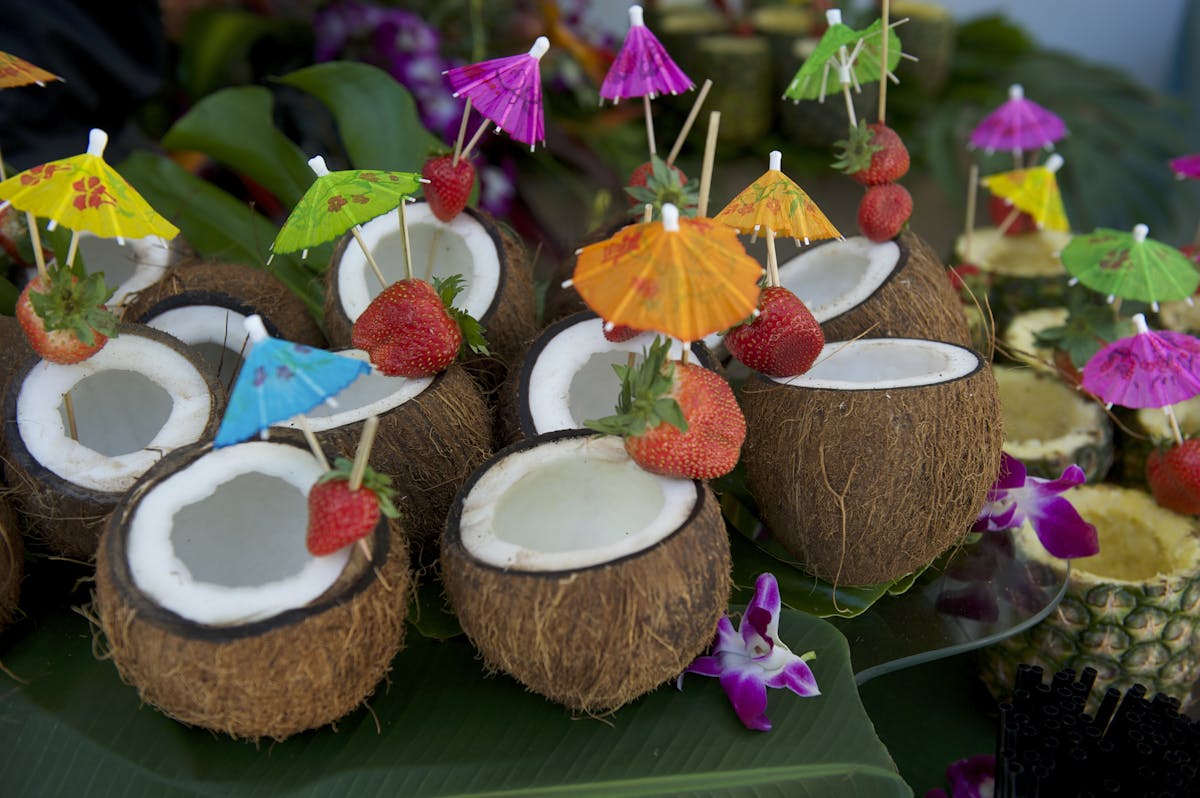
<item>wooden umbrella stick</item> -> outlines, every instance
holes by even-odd
[[[1010,212],[1002,221],[997,230],[997,236],[1002,236],[1016,220],[1021,213],[1021,209],[1014,205]]]
[[[0,153],[0,183],[7,179],[6,169],[5,169],[2,150]]]
[[[697,211],[697,217],[706,217],[707,213],[714,161],[716,143],[719,131],[721,112],[713,111],[710,115],[701,173]]]
[[[453,153],[452,162],[452,166],[457,167],[458,162],[462,156],[462,149],[471,108],[471,99],[467,98],[465,104]]]
[[[888,59],[890,11],[890,0],[882,0],[881,68],[878,111],[878,122],[884,125],[886,117],[886,106],[888,77]]]
[[[768,228],[766,242],[767,242],[768,268],[767,282],[769,286],[778,287],[781,285],[775,240],[776,234],[773,229]]]
[[[670,167],[674,163],[708,94],[713,84],[711,79],[706,79],[702,85],[666,160],[666,164]]]
[[[399,221],[399,229],[403,244],[405,273],[408,280],[413,280],[411,247],[406,215],[406,200],[402,198],[398,207]]]
[[[485,118],[462,151],[460,158],[468,158],[472,150],[484,133],[491,122]]]
[[[644,207],[643,219],[643,223],[648,223],[652,222],[653,218],[653,204],[647,202]]]
[[[689,362],[690,346],[689,342],[681,342],[682,346],[680,363],[687,366]]]
[[[364,421],[349,480],[349,489],[354,492],[361,487],[363,478],[379,425],[379,420],[377,416],[370,416]]]
[[[370,250],[362,236],[359,226],[355,225],[351,230],[352,234],[362,250],[367,261],[380,283],[382,288],[386,288],[388,284],[381,271]]]
[[[1163,411],[1169,422],[1173,436],[1177,444],[1183,446],[1183,438],[1177,418],[1172,406],[1168,405],[1163,407]]]
[[[68,428],[69,435],[72,440],[78,441],[78,431],[73,401],[69,390],[63,394],[63,407],[65,412]]]
[[[965,245],[964,252],[964,258],[969,262],[971,262],[977,201],[979,176],[979,166],[974,163],[970,165],[968,180],[968,189],[966,207],[966,214],[964,226]]]
[[[846,106],[850,128],[857,128],[857,119],[852,99],[850,87],[850,82],[841,83]]]
[[[651,110],[651,104],[649,95],[643,95],[643,101],[649,152],[650,156],[656,155],[656,143]]]
[[[301,414],[296,417],[296,422],[309,446],[312,453],[323,471],[330,471],[330,466],[316,437],[305,415]]]
[[[26,216],[27,224],[36,264],[38,275],[42,280],[43,287],[47,287],[49,279],[46,267],[45,260],[40,237],[40,231],[38,227],[36,217],[31,213],[26,212]]]
[[[66,258],[66,264],[67,268],[73,268],[75,257],[77,253],[79,236],[79,231],[72,231],[72,235],[70,241],[68,251]]]

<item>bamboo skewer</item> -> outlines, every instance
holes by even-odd
[[[665,163],[670,167],[674,163],[708,94],[713,84],[711,79],[706,79],[698,93],[696,98],[670,151]]]
[[[386,288],[388,284],[364,239],[361,234],[360,226],[356,225],[350,228],[353,235],[362,250],[367,261],[380,283],[382,288]]]
[[[648,143],[649,153],[652,158],[657,154],[655,137],[651,109],[651,104],[649,95],[642,95],[643,102]]]
[[[452,166],[456,167],[463,153],[463,144],[467,127],[471,106],[471,99],[468,97],[465,102],[464,109],[453,153],[452,162]]]
[[[306,416],[301,414],[296,417],[296,421],[314,457],[323,471],[330,471],[330,466],[316,437]]]
[[[69,390],[63,394],[63,407],[65,412],[68,428],[68,432],[71,439],[75,441],[79,439],[76,419],[73,402],[70,391]]]
[[[370,416],[364,421],[351,470],[348,487],[351,492],[359,490],[362,484],[362,480],[366,469],[369,457],[378,428],[379,420],[377,416]],[[373,561],[372,553],[364,538],[359,538],[357,544],[369,562]],[[376,569],[376,574],[384,585],[390,589],[382,575]]]
[[[38,275],[42,280],[44,287],[48,287],[48,283],[49,279],[40,237],[40,231],[38,227],[36,217],[31,213],[26,212],[26,218]]]
[[[979,177],[979,168],[977,164],[972,163],[969,170],[967,199],[966,206],[966,215],[964,227],[964,257],[969,263],[972,259],[973,239],[975,222]]]
[[[491,122],[485,118],[481,123],[474,134],[461,153],[460,158],[468,158],[475,145],[476,145]]]
[[[406,215],[406,201],[402,198],[398,207],[399,221],[399,228],[403,244],[405,273],[407,280],[413,280],[412,259],[412,255]]]
[[[721,111],[712,111],[710,115],[700,181],[699,196],[697,207],[697,217],[706,217],[707,213],[715,155],[715,149],[719,130]]]
[[[878,111],[878,120],[880,124],[885,124],[888,75],[888,59],[890,8],[890,0],[882,0],[881,71]]]

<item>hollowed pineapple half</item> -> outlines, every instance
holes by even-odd
[[[996,697],[1010,696],[1017,666],[1022,663],[1040,665],[1050,674],[1064,668],[1079,670],[1090,665],[1098,671],[1096,698],[1109,686],[1124,690],[1139,682],[1152,694],[1158,691],[1179,698],[1186,708],[1192,701],[1190,693],[1200,674],[1200,532],[1195,521],[1162,508],[1145,492],[1108,485],[1082,486],[1066,494],[1083,517],[1098,528],[1101,553],[1073,561],[1067,591],[1061,603],[1042,623],[981,651],[981,677]],[[1063,573],[1066,564],[1047,555],[1028,525],[1014,533],[1016,543],[1033,559],[1047,564]]]

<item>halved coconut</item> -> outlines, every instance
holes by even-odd
[[[28,360],[8,383],[4,405],[6,455],[5,476],[14,493],[14,500],[30,531],[63,556],[90,559],[107,516],[134,482],[169,451],[213,436],[223,410],[223,399],[207,366],[188,347],[165,333],[140,325],[122,324],[117,335],[92,357],[75,365],[57,365],[38,359]],[[64,396],[70,391],[79,439],[71,438]]]
[[[364,420],[378,415],[380,422],[371,457],[372,468],[391,477],[405,529],[418,553],[428,544],[432,551],[457,491],[467,476],[491,455],[492,419],[478,387],[461,366],[455,365],[435,377],[415,379],[391,377],[375,372],[360,377],[336,396],[337,408],[321,405],[306,414],[307,422],[324,448],[352,459],[357,448]],[[341,354],[367,361],[366,352],[346,349]],[[296,428],[295,421],[281,425]]]
[[[1035,308],[1062,304],[1066,273],[1058,254],[1070,240],[1070,234],[1047,230],[1011,235],[1000,235],[995,227],[981,227],[973,230],[970,253],[966,252],[966,236],[960,236],[956,243],[955,252],[959,262],[975,264],[986,274],[990,283],[989,298],[997,329],[1004,329],[1015,314]]]
[[[743,452],[748,486],[771,533],[816,576],[836,584],[863,585],[893,580],[927,563],[963,537],[975,519],[999,470],[1003,426],[996,382],[987,364],[971,350],[943,342],[897,338],[828,343],[812,369],[802,376],[777,380],[755,375],[743,387],[742,404],[748,425]]]
[[[103,272],[106,285],[114,291],[107,305],[119,313],[131,294],[141,291],[160,280],[176,255],[177,247],[175,242],[169,242],[157,236],[131,240],[122,245],[116,239],[99,237],[87,232],[80,232],[78,250],[88,273]]]
[[[519,368],[511,370],[503,391],[498,424],[501,440],[506,443],[552,431],[583,428],[585,421],[612,415],[621,385],[611,366],[627,364],[630,354],[640,354],[654,342],[654,333],[643,333],[627,341],[615,343],[603,338],[603,321],[590,311],[583,311],[556,322],[540,333],[530,346]],[[690,348],[693,361],[708,368],[721,368],[703,342],[694,342]],[[672,358],[680,358],[682,348],[676,341],[672,346]]]
[[[508,366],[515,363],[536,329],[535,309],[531,268],[522,243],[487,215],[469,207],[447,224],[437,219],[423,201],[406,206],[414,278],[426,279],[461,274],[466,286],[454,303],[483,324],[492,356],[470,360],[472,375],[480,377],[486,390],[499,385]],[[332,258],[326,281],[325,321],[329,339],[334,346],[350,347],[353,322],[383,289],[358,244],[348,233],[338,244]],[[403,242],[396,213],[388,213],[362,226],[362,237],[389,283],[405,277]]]
[[[1100,482],[1113,462],[1113,427],[1101,405],[1057,379],[1028,369],[996,366],[993,371],[998,385],[1004,420],[1005,437],[1004,450],[1024,463],[1029,475],[1046,478],[1057,478],[1068,465],[1075,464],[1084,470],[1088,482]]]
[[[323,471],[303,445],[276,440],[251,442],[216,450],[206,443],[177,451],[150,470],[112,515],[97,555],[95,608],[113,660],[124,680],[137,688],[142,699],[180,721],[236,736],[281,738],[333,722],[363,702],[387,672],[402,644],[410,578],[402,534],[383,519],[368,539],[371,563],[353,546],[324,557],[312,557],[306,549],[307,493]]]
[[[930,246],[916,234],[906,233],[895,240],[877,244],[862,236],[824,242],[809,247],[780,266],[780,282],[801,298],[821,324],[827,340],[847,340],[864,334],[872,338],[891,337],[923,338],[946,341],[966,346],[971,344],[970,332],[961,302],[947,276],[945,267]]]
[[[229,387],[241,363],[246,344],[245,317],[260,314],[270,336],[316,347],[325,347],[325,338],[304,303],[279,280],[265,270],[234,263],[194,260],[172,266],[160,281],[131,296],[123,314],[124,320],[145,324],[167,332],[199,350],[218,373],[221,384]]]
[[[510,446],[478,470],[464,486],[454,504],[442,541],[442,572],[445,588],[462,626],[490,669],[506,671],[529,689],[578,711],[599,712],[616,708],[678,675],[710,642],[729,597],[731,564],[728,541],[716,499],[703,483],[654,476],[633,464],[619,439],[575,432],[551,433]]]
[[[0,632],[20,616],[19,601],[22,581],[24,576],[24,549],[22,537],[14,515],[6,498],[0,497]]]

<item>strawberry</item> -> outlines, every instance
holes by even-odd
[[[824,335],[820,325],[804,303],[789,289],[781,287],[768,287],[762,291],[758,307],[759,313],[751,322],[737,326],[725,335],[724,342],[730,353],[746,366],[769,376],[788,377],[802,374],[809,369],[824,346]]]
[[[32,348],[46,361],[61,364],[71,364],[83,361],[101,349],[110,337],[117,334],[117,317],[103,305],[112,294],[106,287],[101,273],[91,274],[81,279],[69,270],[59,269],[49,274],[47,287],[39,274],[27,284],[17,300],[15,314]]]
[[[619,324],[614,325],[610,330],[606,322],[602,327],[603,335],[606,340],[616,343],[627,341],[639,335],[642,331],[628,326]]]
[[[377,525],[381,514],[394,519],[400,515],[392,502],[391,479],[366,467],[360,487],[354,491],[350,489],[352,462],[345,458],[338,458],[333,468],[322,475],[310,490],[308,497],[309,516],[306,540],[308,550],[315,556],[328,555],[369,535]]]
[[[858,208],[857,221],[860,229],[865,236],[874,242],[883,242],[896,237],[909,219],[913,207],[911,195],[902,185],[893,183],[869,187]]]
[[[460,157],[456,166],[450,153],[429,158],[422,168],[422,176],[430,181],[424,187],[425,197],[433,214],[443,222],[449,222],[465,208],[475,180],[476,172],[469,160]]]
[[[635,215],[641,215],[644,204],[650,204],[659,212],[664,203],[671,203],[677,206],[681,212],[695,208],[698,203],[698,187],[689,181],[684,173],[675,165],[669,166],[655,154],[651,160],[638,166],[633,172],[625,189],[635,207],[634,211]]]
[[[709,479],[727,474],[737,463],[746,433],[745,419],[729,386],[718,374],[700,366],[666,361],[671,342],[657,337],[637,367],[613,366],[623,382],[616,415],[584,423],[591,429],[623,437],[625,449],[639,466],[650,472],[676,478]]]
[[[862,184],[870,186],[894,182],[907,173],[910,165],[910,156],[904,144],[894,130],[879,122],[868,125],[861,120],[857,127],[851,128],[849,138],[835,143],[837,158],[833,166]]]
[[[988,202],[988,213],[994,225],[1000,226],[1004,221],[1014,210],[1013,205],[1002,197],[992,196]],[[1004,235],[1017,235],[1036,231],[1038,229],[1035,221],[1031,215],[1025,212],[1019,212],[1008,228],[1004,231]]]
[[[420,377],[434,375],[448,368],[465,346],[472,352],[488,354],[482,328],[477,321],[451,304],[463,285],[461,275],[454,275],[443,281],[435,278],[433,285],[417,279],[408,279],[395,282],[378,295],[353,324],[351,345],[368,352],[375,367],[388,376]]]
[[[1156,501],[1163,507],[1185,515],[1200,515],[1200,438],[1190,438],[1164,451],[1156,450],[1150,454],[1146,466],[1147,482]]]

